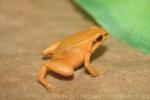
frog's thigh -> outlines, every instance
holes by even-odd
[[[45,65],[48,69],[49,70],[50,70],[60,75],[65,76],[72,76],[74,73],[74,69],[71,67],[67,65],[60,62],[54,61],[49,61],[51,62],[47,62]]]

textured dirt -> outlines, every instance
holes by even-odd
[[[47,47],[52,42],[63,38],[75,32],[86,29],[96,24],[91,18],[69,0],[1,0],[0,3],[0,61],[0,100],[55,100],[59,99],[64,100],[103,100],[143,100],[150,100],[150,56],[141,53],[123,43],[121,43],[117,40],[111,36],[105,44],[97,50],[93,56],[92,64],[98,69],[103,71],[104,73],[100,76],[93,78],[88,75],[83,67],[75,71],[73,78],[66,78],[55,75],[50,73],[46,76],[50,83],[52,83],[58,87],[58,89],[62,93],[48,93],[46,89],[41,85],[37,81],[37,73],[39,70],[41,63],[44,62],[41,55],[41,51]]]

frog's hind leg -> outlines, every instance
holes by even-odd
[[[38,81],[45,86],[48,90],[48,91],[52,90],[53,91],[57,91],[55,88],[55,87],[48,83],[48,81],[46,79],[46,74],[48,70],[52,71],[60,75],[68,77],[73,75],[74,71],[73,67],[72,67],[69,65],[65,64],[61,62],[55,61],[49,61],[51,62],[44,63],[39,72],[38,77]]]
[[[55,61],[52,61],[45,63],[45,65],[48,69],[49,70],[50,70],[60,75],[67,77],[72,76],[74,72],[74,68],[69,64],[67,64],[61,61],[61,62],[56,60],[57,61],[53,60]]]
[[[38,74],[38,81],[47,88],[49,92],[52,91],[56,92],[54,91],[56,91],[55,87],[48,83],[48,81],[46,79],[46,75],[47,71],[48,71],[46,66],[43,65],[40,70]]]

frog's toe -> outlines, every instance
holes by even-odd
[[[95,72],[89,75],[92,77],[95,77],[101,75],[102,73],[102,71],[100,70],[95,70]]]
[[[58,92],[55,86],[53,86],[50,84],[48,84],[47,88],[48,92]]]
[[[101,75],[103,75],[105,71],[103,68],[103,70],[99,69],[96,69],[96,72],[92,74],[90,74],[90,76],[95,77]]]
[[[101,73],[97,71],[96,73],[90,75],[90,76],[95,77],[100,75]]]

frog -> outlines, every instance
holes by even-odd
[[[49,57],[50,59],[42,64],[38,73],[38,82],[39,82],[44,86],[46,87],[49,92],[52,91],[54,92],[57,91],[56,87],[52,84],[49,83],[47,79],[46,81],[46,76],[48,71],[51,71],[55,73],[64,77],[72,77],[74,74],[75,69],[79,68],[80,66],[84,65],[86,69],[90,76],[95,77],[99,75],[100,75],[101,71],[99,71],[95,68],[92,65],[90,60],[92,55],[96,50],[96,49],[100,47],[107,38],[108,36],[108,34],[104,29],[97,26],[93,26],[88,29],[78,32],[67,37],[61,40],[57,41],[53,43],[41,53],[45,57]]]

